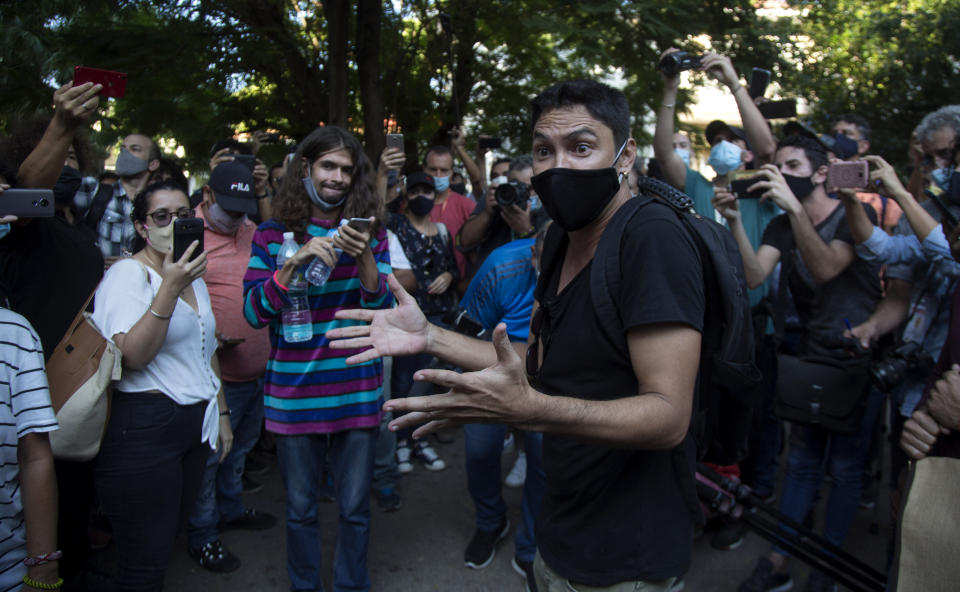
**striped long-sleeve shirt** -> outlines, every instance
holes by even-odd
[[[290,343],[283,338],[281,311],[290,302],[286,289],[275,281],[276,257],[282,243],[285,226],[276,220],[269,220],[260,226],[253,238],[251,257],[244,279],[244,316],[253,327],[269,326],[271,349],[265,375],[265,426],[272,433],[287,435],[335,432],[378,425],[382,396],[382,363],[380,359],[348,367],[344,360],[360,350],[332,350],[324,334],[331,329],[357,323],[333,319],[337,310],[352,308],[389,308],[394,299],[384,280],[391,270],[386,230],[381,226],[370,244],[379,271],[378,284],[374,291],[369,291],[361,285],[355,259],[343,253],[324,286],[310,286],[308,295],[313,325],[313,336],[309,341]],[[313,219],[306,229],[310,237],[328,235],[335,227],[335,222]]]

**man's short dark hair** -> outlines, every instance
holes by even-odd
[[[558,83],[545,90],[531,101],[531,130],[545,112],[560,108],[581,105],[595,118],[611,129],[617,150],[630,136],[630,111],[626,97],[622,92],[611,87],[595,81],[582,79]]]
[[[841,114],[836,118],[834,123],[848,123],[856,126],[862,139],[869,141],[871,140],[872,130],[867,120],[862,116],[853,113]]]
[[[518,171],[521,171],[533,167],[533,160],[531,155],[521,155],[510,160],[510,165],[507,173]]]
[[[499,165],[503,163],[511,163],[512,159],[508,157],[501,157],[496,159],[493,163],[490,168],[490,172],[492,173],[494,169]]]
[[[449,155],[453,160],[453,152],[449,147],[440,145],[435,145],[430,147],[424,155],[423,166],[426,166],[427,160],[430,154],[445,155]]]
[[[816,140],[801,134],[793,134],[781,140],[777,147],[778,152],[781,148],[794,147],[802,149],[811,165],[813,172],[816,172],[820,167],[829,165],[829,160],[825,148]]]

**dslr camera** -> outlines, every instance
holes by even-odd
[[[935,366],[935,360],[920,344],[913,342],[907,342],[884,354],[884,356],[870,365],[869,371],[874,385],[883,392],[888,392],[912,376],[924,377],[932,371]]]
[[[525,211],[530,195],[530,188],[525,184],[516,180],[511,181],[498,185],[495,190],[495,200],[499,206],[504,207],[515,205]]]
[[[658,66],[659,70],[666,76],[670,78],[676,77],[680,72],[688,70],[701,68],[701,56],[696,56],[684,51],[677,51],[664,56],[661,60]]]

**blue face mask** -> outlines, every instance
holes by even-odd
[[[675,148],[674,151],[681,159],[684,163],[686,167],[690,168],[691,153],[690,149],[680,148]]]
[[[437,176],[433,176],[434,181],[435,189],[438,194],[443,192],[447,190],[450,186],[450,176],[441,177]]]
[[[725,175],[731,171],[741,167],[742,159],[741,155],[742,151],[740,147],[728,141],[723,140],[712,147],[708,163],[715,171],[719,175]]]
[[[949,192],[951,181],[954,171],[954,169],[950,167],[941,167],[943,168],[934,169],[931,174],[932,180],[945,192]]]
[[[6,224],[0,224],[0,239],[4,238],[7,234],[9,234],[11,228],[9,223],[4,223]]]

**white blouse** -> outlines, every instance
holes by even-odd
[[[211,366],[211,360],[217,349],[215,321],[207,288],[202,279],[198,278],[192,284],[198,307],[198,312],[182,299],[178,300],[168,326],[164,342],[155,357],[142,369],[136,370],[123,366],[121,379],[113,385],[117,390],[129,392],[160,391],[180,405],[189,405],[201,402],[207,403],[200,439],[215,449],[219,433],[219,412],[217,399],[220,383]],[[132,258],[120,259],[109,268],[96,291],[93,321],[103,335],[112,340],[114,335],[128,332],[148,311],[162,282],[162,275]]]

